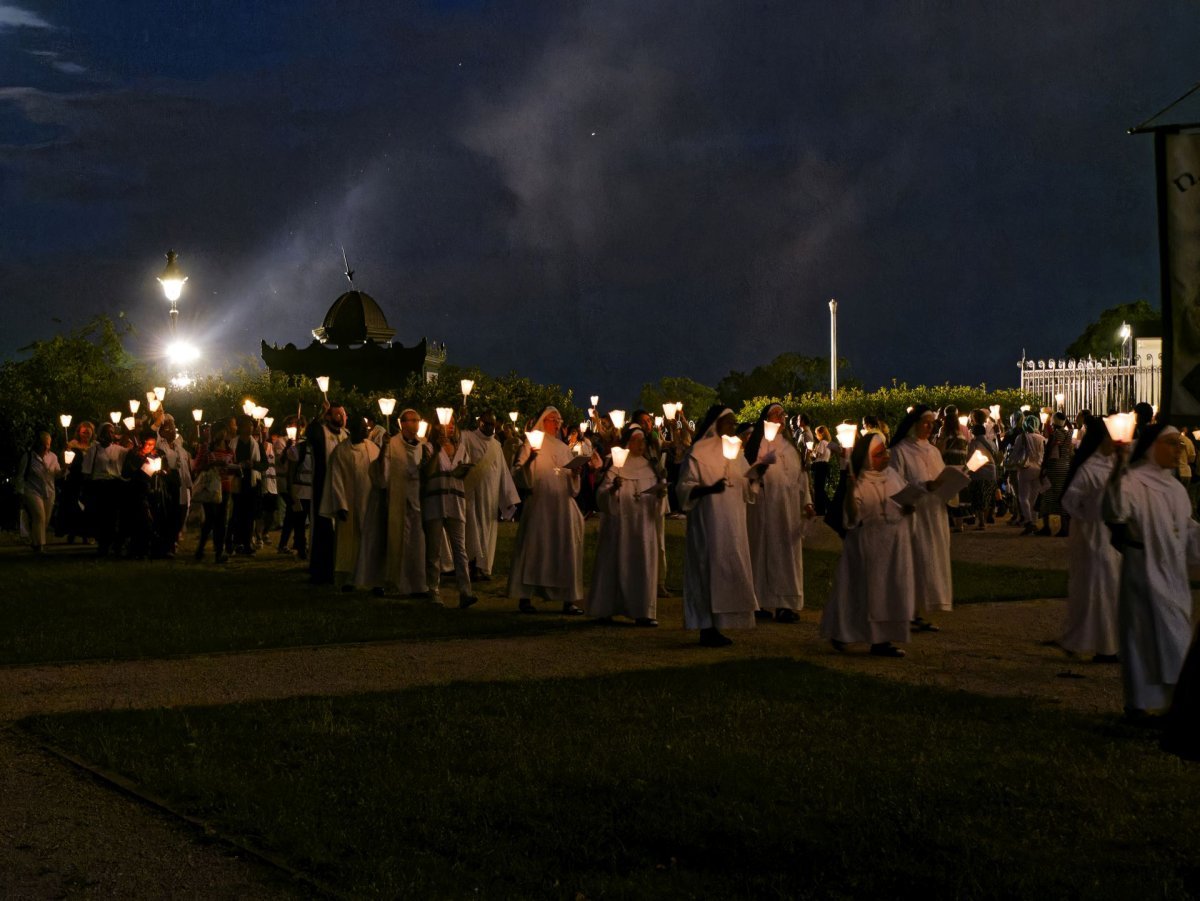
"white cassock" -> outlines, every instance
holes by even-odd
[[[351,580],[357,586],[363,588],[383,588],[387,580],[388,531],[388,484],[385,453],[380,451],[369,465],[370,488],[359,536],[359,549]]]
[[[580,475],[562,467],[575,458],[567,445],[554,436],[545,435],[542,447],[530,468],[528,486],[531,492],[524,504],[518,528],[508,587],[509,597],[519,599],[540,596],[552,601],[578,603],[584,597],[582,574],[584,520],[574,499],[580,488]],[[514,478],[524,478],[523,465],[532,450],[526,442],[518,453],[513,469]]]
[[[774,462],[767,466],[756,502],[746,510],[756,596],[759,604],[766,609],[784,608],[796,611],[803,609],[803,574],[802,543],[804,524],[804,509],[809,500],[808,477],[802,467],[799,453],[780,431],[772,443],[762,439],[755,464],[774,458]]]
[[[1068,596],[1063,636],[1060,645],[1071,653],[1118,654],[1118,605],[1121,563],[1121,556],[1110,542],[1111,532],[1104,522],[1103,505],[1105,489],[1113,470],[1114,458],[1094,452],[1077,470],[1061,499],[1063,510],[1072,518],[1068,542]]]
[[[355,572],[371,489],[370,465],[380,452],[373,443],[365,440],[357,444],[347,440],[339,444],[330,456],[329,465],[333,512],[348,511],[346,521],[335,517],[335,535],[336,541],[335,572],[349,575]]]
[[[687,527],[684,577],[684,620],[686,629],[727,628],[753,628],[754,611],[758,609],[748,542],[746,505],[754,502],[754,490],[747,477],[750,466],[741,454],[729,462],[723,457],[721,436],[717,435],[696,441],[684,464],[677,487],[680,508],[687,514]],[[693,489],[714,484],[727,476],[730,483],[724,492],[692,498]]]
[[[464,480],[466,499],[466,554],[482,574],[490,575],[493,567],[497,541],[498,519],[510,517],[520,500],[512,475],[505,463],[502,445],[493,437],[486,437],[476,430],[462,432],[462,440],[475,464]]]
[[[847,530],[830,598],[823,611],[820,626],[820,637],[849,643],[864,642],[874,644],[907,642],[915,607],[916,587],[912,560],[912,516],[906,516],[892,497],[906,486],[905,479],[890,467],[882,472],[868,471],[859,476],[855,484],[853,513],[846,524]]]
[[[1192,605],[1187,566],[1200,561],[1200,524],[1191,519],[1191,507],[1185,487],[1167,470],[1148,460],[1135,465],[1116,485],[1110,483],[1105,499],[1105,513],[1110,520],[1127,524],[1129,544],[1123,549],[1118,612],[1121,666],[1126,709],[1148,711],[1168,707],[1192,636],[1191,623]]]
[[[950,536],[947,510],[944,501],[931,493],[917,503],[913,516],[912,535],[913,563],[917,589],[916,613],[943,612],[952,610],[953,593],[950,554]],[[927,441],[905,438],[891,448],[891,464],[908,484],[923,488],[926,482],[936,479],[945,467],[939,450]]]
[[[585,607],[589,615],[599,617],[622,615],[632,619],[655,618],[659,570],[658,526],[663,514],[665,499],[657,496],[655,489],[659,482],[658,473],[644,457],[630,457],[619,472],[610,468],[596,491],[597,504],[602,515],[594,567]],[[615,493],[612,489],[613,476],[619,474],[623,483]]]
[[[422,594],[427,591],[425,568],[425,543],[420,500],[420,470],[425,446],[422,440],[411,446],[397,436],[390,439],[385,453],[381,453],[374,467],[386,488],[384,519],[386,540],[383,583],[386,588],[402,595]]]

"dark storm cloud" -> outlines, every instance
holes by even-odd
[[[214,4],[188,17],[144,1],[106,7],[0,4],[0,49],[24,48],[0,67],[0,197],[10,223],[0,254],[0,294],[10,309],[34,289],[50,314],[81,320],[88,309],[129,310],[150,334],[163,313],[153,276],[168,245],[180,250],[191,278],[183,314],[214,348],[232,355],[255,352],[258,338],[302,342],[342,287],[339,246],[345,244],[360,286],[377,296],[406,344],[424,335],[449,341],[453,361],[529,374],[611,394],[668,373],[710,381],[788,350],[826,353],[829,296],[841,301],[841,349],[866,379],[1009,381],[1019,351],[1056,352],[1100,309],[1156,290],[1149,147],[1122,132],[1194,78],[1186,61],[1198,29],[1192,4],[1164,5],[1155,18],[1131,8],[1077,4],[729,4],[710,1],[569,5],[428,4],[419,6]],[[40,328],[32,317],[7,340],[15,348]],[[40,24],[4,29],[14,9]]]

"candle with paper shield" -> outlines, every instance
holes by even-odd
[[[460,382],[460,389],[465,401],[467,397],[471,394],[475,383],[470,379],[462,379]]]
[[[990,458],[980,450],[977,449],[968,461],[966,465],[968,470],[973,474],[990,462]]]
[[[725,480],[728,485],[729,482],[730,464],[736,459],[741,451],[742,442],[741,439],[735,436],[722,436],[722,452],[726,461],[725,466]]]
[[[63,428],[67,430],[71,424],[73,416],[69,414],[61,414],[59,418],[60,418],[60,422]]]
[[[764,438],[769,443],[774,441],[778,434],[781,427],[780,423],[768,421],[764,423]]]
[[[384,418],[385,432],[390,433],[390,418],[395,408],[397,402],[395,397],[382,397],[378,399],[379,408]]]
[[[1056,403],[1060,408],[1063,405],[1065,397],[1064,393],[1056,393],[1054,397]]]
[[[244,414],[248,416],[253,416],[255,405],[252,399],[247,399],[243,402],[242,409]]]
[[[543,444],[544,437],[544,432],[540,430],[535,429],[526,432],[526,437],[530,446],[533,451],[540,451]]]
[[[664,417],[660,415],[654,417],[654,422],[655,428],[662,428],[664,423]]]
[[[424,439],[428,432],[429,424],[422,419],[418,422],[417,435],[419,439]]]
[[[590,398],[591,406],[594,407],[598,406],[599,396],[597,395],[591,395]]]
[[[842,449],[843,455],[848,455],[852,449],[858,430],[854,424],[850,423],[841,423],[835,429],[838,442]]]
[[[436,407],[436,414],[439,422],[443,427],[449,424],[453,415],[453,409],[448,407]]]
[[[667,402],[662,404],[663,413],[666,420],[672,422],[675,420],[677,411],[674,402]]]
[[[128,402],[130,413],[136,415],[140,407],[140,402],[136,399],[130,399]]]
[[[257,420],[263,420],[267,416],[268,408],[256,405],[253,410],[253,418]]]
[[[966,428],[970,418],[966,415],[959,415],[958,420],[959,426],[962,428]]]
[[[298,429],[296,426],[288,426],[285,430],[288,440],[293,442],[297,439]]]
[[[1200,429],[1192,430],[1192,436],[1195,440],[1200,441]]]
[[[519,418],[519,411],[512,411],[508,414],[512,423],[516,424]]]
[[[1103,418],[1106,427],[1112,440],[1116,444],[1128,444],[1132,442],[1137,419],[1133,412],[1112,414]]]
[[[623,410],[611,410],[609,416],[615,429],[618,431],[622,429],[625,423],[625,418],[626,412]]]
[[[1022,413],[1026,413],[1031,410],[1031,406],[1027,404],[1019,406]]]
[[[1050,418],[1051,414],[1048,410],[1040,410],[1039,416],[1042,424],[1045,425]]]
[[[155,393],[152,389],[151,391],[147,391],[145,395],[147,402],[156,399]]]
[[[121,421],[121,413],[118,411],[111,411],[109,415],[111,422],[115,425]]]
[[[611,451],[611,455],[614,469],[621,470],[626,464],[629,453],[629,449],[619,446],[614,446]]]
[[[123,423],[127,431],[132,432],[136,424],[136,420],[133,416],[129,416],[124,418]]]
[[[814,450],[815,445],[815,441],[806,441],[805,445],[807,449],[810,453]]]
[[[158,386],[153,389],[154,396],[160,403],[165,400],[166,386]]]
[[[328,376],[317,376],[316,381],[318,387],[327,400],[327,394],[330,380]]]
[[[198,424],[202,421],[203,417],[203,410],[199,408],[192,410],[193,420]]]
[[[159,410],[161,406],[161,402],[156,398],[155,398],[148,401],[147,405],[150,413],[155,413]]]
[[[1001,406],[998,404],[994,404],[989,406],[989,412],[992,419],[998,422],[1001,414]]]
[[[64,451],[63,456],[64,464],[69,467],[73,462],[76,455],[74,451],[69,448]]]
[[[262,419],[264,427],[269,430],[273,426],[274,418],[269,416],[267,416]]]

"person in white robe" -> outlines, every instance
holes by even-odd
[[[420,467],[425,455],[425,440],[418,435],[421,417],[415,409],[407,408],[399,414],[400,434],[385,441],[383,450],[374,466],[373,481],[385,485],[383,584],[386,592],[408,597],[427,596],[428,591],[425,574],[425,540],[421,514],[420,491]]]
[[[880,433],[867,433],[855,442],[845,489],[840,489],[838,501],[842,504],[843,551],[834,577],[832,593],[822,613],[819,634],[841,652],[850,643],[869,643],[873,656],[902,657],[906,653],[895,645],[907,642],[914,613],[916,586],[911,545],[914,507],[902,505],[893,498],[907,486],[902,476],[889,465],[890,454]]]
[[[587,460],[573,454],[562,438],[562,417],[556,407],[548,406],[538,416],[518,453],[513,469],[514,480],[528,490],[518,528],[508,586],[509,596],[519,601],[518,609],[524,613],[536,613],[532,598],[538,596],[561,603],[564,615],[582,615],[584,611],[578,605],[584,598],[582,571],[584,519],[574,499],[580,489],[581,480],[579,463]],[[530,435],[533,431],[541,436],[541,447],[537,451],[531,446]]]
[[[1090,416],[1083,427],[1083,437],[1068,474],[1060,503],[1073,522],[1068,538],[1068,595],[1061,647],[1072,654],[1093,654],[1096,663],[1117,663],[1119,642],[1118,609],[1121,556],[1112,545],[1110,532],[1104,522],[1103,503],[1105,488],[1112,475],[1114,464],[1114,446],[1102,419]]]
[[[666,508],[667,486],[664,473],[655,467],[646,456],[647,440],[645,429],[627,425],[621,447],[628,453],[622,462],[620,452],[611,455],[596,490],[596,501],[602,517],[592,579],[585,606],[589,615],[604,620],[623,615],[643,627],[657,626],[656,611],[659,583],[659,526]]]
[[[509,468],[505,463],[502,445],[495,439],[496,421],[492,411],[486,411],[478,417],[476,430],[463,432],[462,440],[474,465],[464,481],[466,493],[466,550],[471,566],[471,581],[490,581],[495,557],[499,519],[511,518],[520,499]]]
[[[421,507],[426,549],[426,580],[431,599],[440,604],[440,582],[444,542],[449,544],[459,593],[458,609],[465,609],[477,603],[471,584],[466,546],[466,498],[463,480],[473,467],[467,446],[460,437],[452,415],[449,422],[433,426],[421,470]]]
[[[700,630],[700,645],[719,648],[733,642],[719,630],[753,628],[755,612],[758,608],[747,531],[746,505],[754,502],[764,465],[749,466],[739,447],[731,444],[733,459],[726,458],[723,439],[734,435],[737,419],[731,409],[716,405],[709,410],[697,431],[700,437],[692,446],[681,471],[677,489],[680,507],[687,515],[684,579],[684,628]]]
[[[945,468],[940,450],[928,440],[934,429],[936,413],[924,405],[918,405],[901,421],[891,444],[891,464],[909,485],[926,490],[926,494],[917,504],[913,519],[912,553],[917,590],[917,599],[912,627],[914,631],[937,632],[937,627],[923,615],[951,611],[953,595],[950,554],[950,532],[945,503],[933,492],[933,483]]]
[[[350,416],[348,420],[350,439],[337,445],[329,457],[329,478],[335,522],[335,581],[340,583],[343,591],[354,590],[352,576],[356,568],[371,489],[370,465],[379,455],[379,449],[365,438],[365,423],[360,416]]]
[[[1119,526],[1122,560],[1119,603],[1119,649],[1126,717],[1135,722],[1169,706],[1191,639],[1192,600],[1187,566],[1200,563],[1200,524],[1193,520],[1186,489],[1174,476],[1180,432],[1172,426],[1157,424],[1144,427],[1127,469],[1118,462],[1105,492],[1105,520]]]
[[[802,543],[806,520],[815,515],[810,499],[808,476],[786,421],[786,413],[780,404],[772,403],[763,410],[745,447],[746,462],[767,464],[758,500],[747,509],[748,527],[756,596],[766,619],[773,610],[776,623],[795,623],[799,621],[798,611],[804,606]]]

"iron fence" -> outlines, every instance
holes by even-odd
[[[1083,409],[1102,415],[1112,410],[1128,411],[1137,402],[1148,402],[1157,409],[1161,395],[1161,360],[1159,354],[1146,353],[1139,359],[1123,361],[1113,359],[1103,360],[1050,359],[1044,360],[1022,359],[1018,364],[1021,373],[1020,388],[1038,398],[1041,405],[1063,411],[1071,420]]]

